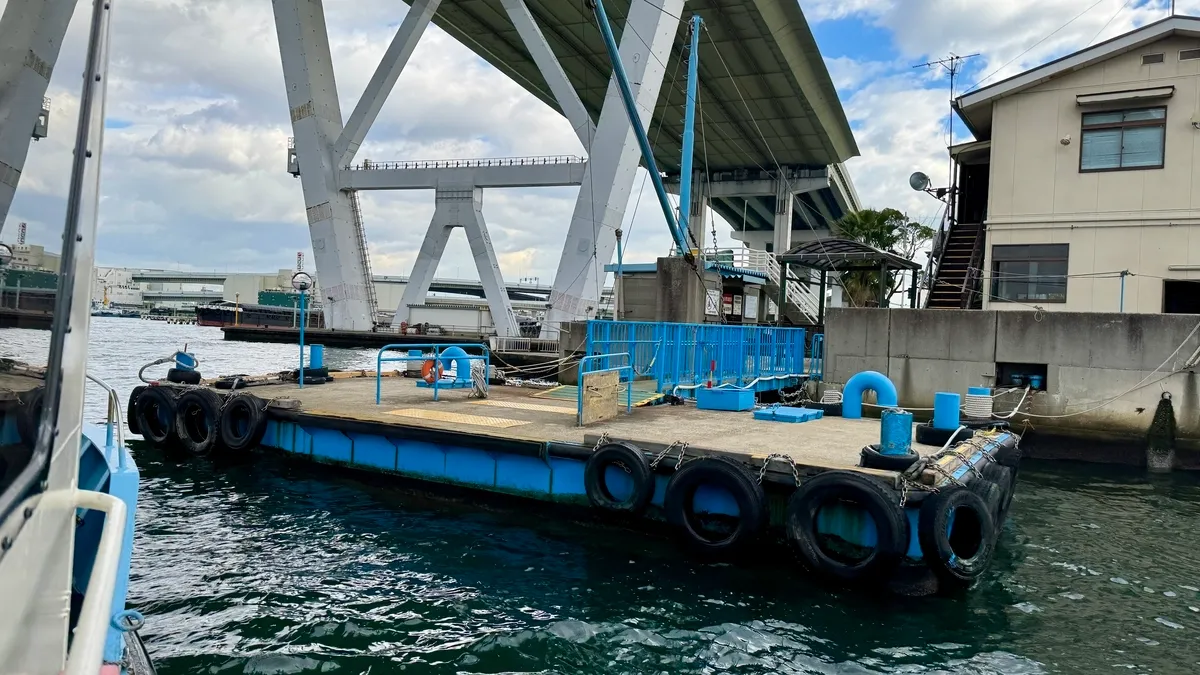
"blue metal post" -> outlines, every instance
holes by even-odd
[[[682,143],[682,152],[680,186],[680,228],[689,228],[694,137],[695,114],[697,93],[698,67],[698,48],[701,23],[701,17],[697,14],[691,18],[691,36],[688,67],[687,92],[685,102],[685,116]]]
[[[1123,309],[1125,293],[1125,279],[1129,271],[1125,270],[1121,272],[1120,281],[1120,287],[1119,310],[1120,313],[1123,313]]]
[[[672,209],[645,130],[642,125],[628,81],[602,0],[595,0],[595,10],[597,19],[611,62],[628,118],[637,138],[646,167],[652,181],[666,220],[676,245],[681,254],[687,250],[686,243]]]
[[[299,387],[303,389],[304,373],[304,345],[305,323],[305,293],[302,289],[299,293],[299,373],[298,381]]]

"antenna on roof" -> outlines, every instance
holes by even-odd
[[[950,148],[953,144],[953,130],[955,87],[956,77],[965,61],[981,54],[977,53],[962,56],[951,53],[948,57],[914,66],[914,68],[930,68],[941,67],[949,71],[950,87],[950,109],[947,124],[947,138],[946,142],[948,157],[950,153]],[[948,179],[951,186],[951,200],[947,210],[953,212],[953,188],[955,183],[953,173],[953,159],[952,155],[949,159]]]

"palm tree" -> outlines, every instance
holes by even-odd
[[[887,208],[881,210],[865,209],[849,213],[835,223],[833,229],[843,238],[857,241],[910,260],[932,239],[934,233],[932,228],[909,220],[907,215],[895,209]],[[880,280],[878,271],[852,271],[841,273],[841,282],[850,305],[857,307],[879,307],[878,291]],[[899,275],[889,272],[885,281],[888,299],[896,293],[902,280]]]

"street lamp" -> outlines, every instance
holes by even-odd
[[[304,379],[304,344],[305,322],[305,306],[306,292],[313,287],[313,279],[307,272],[299,271],[294,274],[291,280],[291,285],[299,294],[299,345],[300,349],[298,379],[299,387],[303,389]]]
[[[0,307],[3,307],[3,300],[6,278],[6,269],[13,259],[13,251],[8,245],[0,243]],[[14,309],[19,309],[19,307],[14,307]]]

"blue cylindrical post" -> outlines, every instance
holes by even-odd
[[[957,393],[949,392],[937,392],[935,395],[932,427],[937,429],[948,430],[958,429],[960,421],[961,396]]]
[[[882,412],[881,419],[881,432],[880,455],[904,455],[910,452],[912,440],[912,430],[913,416],[911,412],[898,409],[887,409]]]
[[[310,346],[309,361],[309,369],[319,369],[324,367],[323,361],[324,357],[324,349],[323,345],[314,344]]]
[[[299,322],[300,326],[299,331],[299,375],[298,379],[299,387],[303,389],[304,375],[304,345],[305,323],[305,293],[302,289],[299,293]]]

